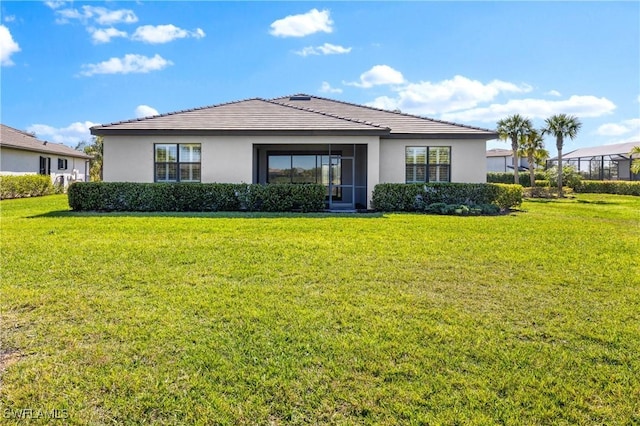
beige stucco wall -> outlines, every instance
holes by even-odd
[[[202,148],[202,182],[237,183],[252,183],[254,179],[254,145],[270,145],[279,144],[294,145],[317,144],[367,144],[367,184],[370,202],[372,192],[376,184],[384,182],[405,183],[405,147],[410,146],[450,146],[452,162],[451,168],[452,182],[486,182],[486,142],[481,140],[446,140],[412,139],[408,140],[388,139],[381,140],[376,136],[348,136],[340,137],[318,136],[104,136],[104,149],[103,172],[105,181],[154,182],[154,143],[200,143]]]
[[[200,143],[202,150],[202,182],[207,183],[215,182],[222,183],[252,183],[254,179],[254,145],[268,145],[281,144],[285,145],[364,144],[368,145],[368,163],[367,186],[370,200],[374,186],[378,183],[379,169],[378,165],[379,151],[379,138],[375,136],[345,136],[341,137],[325,136],[104,136],[103,177],[105,181],[154,182],[154,144],[165,143]]]
[[[446,146],[451,147],[451,182],[479,183],[486,182],[486,141],[482,140],[440,139],[380,139],[380,183],[405,183],[405,159],[406,147],[413,146]]]
[[[75,180],[83,181],[88,179],[88,167],[84,159],[59,155],[14,149],[5,147],[0,147],[0,174],[14,174],[18,175],[27,174],[39,174],[40,156],[51,158],[51,168],[50,173],[53,183],[58,176],[64,176],[65,185],[74,179],[74,170],[77,170]],[[67,169],[63,170],[58,170],[58,159],[67,159]]]
[[[251,183],[253,179],[253,144],[333,144],[356,143],[377,143],[377,137],[279,136],[104,136],[104,145],[103,176],[106,181],[154,182],[154,144],[163,143],[200,143],[202,150],[202,182],[237,183]]]

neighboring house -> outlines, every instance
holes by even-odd
[[[568,153],[563,154],[563,165],[570,165],[575,167],[584,179],[595,180],[632,180],[636,181],[640,180],[640,175],[631,173],[632,157],[630,153],[634,146],[640,146],[640,141],[583,148],[577,149]],[[547,166],[549,167],[557,164],[558,159],[555,157],[547,161]],[[632,158],[640,158],[636,153]]]
[[[74,181],[86,181],[89,177],[89,164],[90,156],[62,144],[48,142],[39,140],[33,135],[5,125],[0,125],[0,174],[9,175],[36,174],[50,175],[53,183],[65,186]]]
[[[273,99],[252,99],[97,126],[91,129],[91,134],[103,136],[103,176],[106,181],[156,182],[285,183],[320,183],[326,186],[328,207],[332,209],[364,208],[370,206],[372,192],[376,184],[386,182],[486,182],[486,167],[482,159],[485,155],[486,141],[498,137],[494,131],[436,120],[308,95],[296,95]]]
[[[486,156],[487,172],[509,172],[513,173],[513,151],[506,149],[492,149],[486,151]],[[519,157],[519,171],[529,170],[529,164],[527,158]]]

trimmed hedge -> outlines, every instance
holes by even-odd
[[[292,184],[272,185],[212,183],[141,183],[119,182],[79,182],[71,185],[68,190],[69,205],[73,210],[86,211],[203,211],[257,211],[280,212],[298,210],[306,212],[323,210],[325,205],[326,188],[317,184],[296,185]]]
[[[493,183],[514,184],[514,173],[510,172],[487,172],[487,183]],[[530,172],[519,172],[519,184],[523,186],[530,187]],[[535,180],[545,180],[548,178],[544,172],[535,172]]]
[[[504,211],[522,204],[523,188],[519,185],[484,183],[471,184],[467,183],[444,183],[404,184],[386,183],[376,185],[373,192],[372,203],[376,210],[385,211],[405,211],[409,212],[422,211],[429,211],[431,205],[435,204],[475,206],[494,204]]]
[[[0,175],[0,199],[6,199],[30,197],[49,195],[55,193],[55,189],[51,181],[51,177],[47,175],[28,174],[26,175]]]
[[[629,195],[640,196],[640,181],[606,181],[584,180],[574,187],[574,191],[578,193],[603,193],[623,195]]]

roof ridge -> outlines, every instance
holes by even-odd
[[[440,123],[484,131],[495,132],[494,130],[447,121],[422,116],[414,114],[404,113],[406,112],[388,110],[354,103],[325,97],[301,93],[301,94],[286,96],[270,99],[272,100],[295,96],[307,96],[327,101],[329,101],[357,107],[364,108],[376,111],[388,113],[420,119]]]
[[[101,127],[107,127],[122,124],[151,120],[156,118],[170,116],[182,113],[197,111],[229,105],[254,100],[258,100],[268,102],[267,100],[257,97],[252,98],[247,98],[239,100],[219,103],[211,105],[180,110],[149,116],[126,120],[117,121],[104,124],[99,124],[91,127],[90,129]]]
[[[298,110],[305,111],[347,121],[383,129],[391,130],[388,126],[373,122],[364,120],[341,116],[337,114],[331,113],[324,111],[317,110],[312,108],[304,107],[283,102],[284,103],[276,102],[272,99],[261,99],[272,104],[280,106],[284,106],[290,108]],[[291,95],[294,96],[309,96],[304,94],[298,95]]]

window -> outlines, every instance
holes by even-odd
[[[66,159],[60,159],[59,157],[58,162],[58,170],[67,170],[68,166],[68,160]]]
[[[268,183],[320,183],[328,185],[328,173],[326,178],[323,170],[328,167],[328,161],[329,157],[326,155],[317,155],[313,154],[309,155],[284,155],[276,154],[268,156]]]
[[[450,154],[450,147],[407,147],[405,159],[406,169],[406,183],[439,182],[450,182],[450,167],[451,163]]]
[[[336,154],[331,156],[319,154],[268,154],[268,166],[267,182],[271,184],[293,183],[298,184],[318,183],[327,187],[327,196],[329,195],[330,177],[331,175],[331,193],[333,200],[340,200],[342,188],[340,187],[342,179],[341,170],[341,154]]]
[[[39,174],[44,175],[50,175],[51,171],[51,158],[49,157],[39,157]]]
[[[155,144],[155,182],[201,182],[201,144]]]

